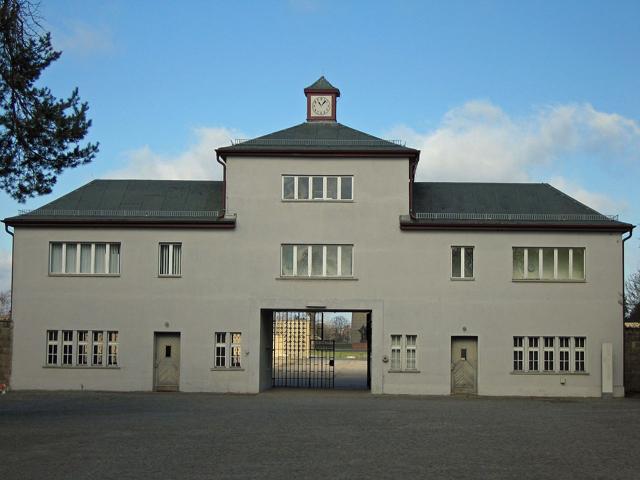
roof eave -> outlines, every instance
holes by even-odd
[[[400,220],[400,229],[406,231],[429,230],[457,230],[461,231],[466,230],[503,231],[550,231],[577,232],[575,231],[590,232],[623,233],[632,231],[636,226],[620,222],[613,224],[574,224],[516,223],[470,223],[434,222],[424,223],[413,221]]]
[[[197,221],[190,219],[181,220],[179,219],[146,219],[130,218],[106,219],[66,218],[54,219],[15,217],[7,218],[2,221],[5,225],[13,227],[103,227],[115,228],[117,227],[130,228],[158,228],[173,227],[186,228],[233,229],[236,225],[236,219],[221,219]]]
[[[311,150],[305,149],[264,149],[256,148],[246,149],[231,147],[223,147],[215,150],[216,154],[223,158],[231,156],[249,157],[254,156],[265,156],[269,157],[286,155],[290,156],[309,157],[331,156],[336,157],[374,157],[389,158],[393,157],[412,158],[419,158],[420,151],[411,148],[395,149],[373,150],[348,150],[326,149],[315,149]]]

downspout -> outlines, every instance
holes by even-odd
[[[625,326],[624,328],[625,314],[624,307],[626,302],[625,289],[625,277],[624,273],[625,267],[625,244],[632,236],[634,226],[632,226],[628,233],[628,235],[625,239],[623,236],[622,255],[622,300],[623,304],[622,317],[623,337],[622,346],[623,370],[623,390],[625,385],[625,348]]]
[[[223,171],[223,186],[222,190],[223,196],[223,201],[221,215],[219,215],[220,219],[226,215],[226,160],[223,158],[216,152],[216,159],[219,164],[222,165]]]

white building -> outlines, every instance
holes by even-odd
[[[14,389],[179,390],[183,391],[256,392],[302,379],[308,386],[323,387],[331,349],[314,323],[298,328],[322,311],[350,311],[366,316],[371,392],[380,393],[575,396],[623,395],[623,331],[621,298],[623,283],[623,234],[634,228],[596,212],[547,184],[430,183],[413,181],[420,151],[374,137],[335,122],[339,91],[322,78],[306,89],[307,121],[290,128],[216,150],[225,172],[223,181],[164,181],[96,180],[32,212],[3,220],[14,229],[13,264],[14,349],[12,383]],[[281,341],[300,334],[306,351],[281,363]],[[274,333],[275,318],[291,318]]]

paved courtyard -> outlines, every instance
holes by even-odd
[[[351,478],[640,478],[640,399],[590,400],[461,398],[394,396],[375,396],[366,392],[277,390],[255,395],[58,392],[13,392],[0,397],[0,476],[3,480],[39,478],[66,479],[132,478],[174,479],[245,478]]]

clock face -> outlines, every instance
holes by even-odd
[[[331,116],[332,110],[332,100],[331,96],[311,96],[311,116],[326,117]]]

